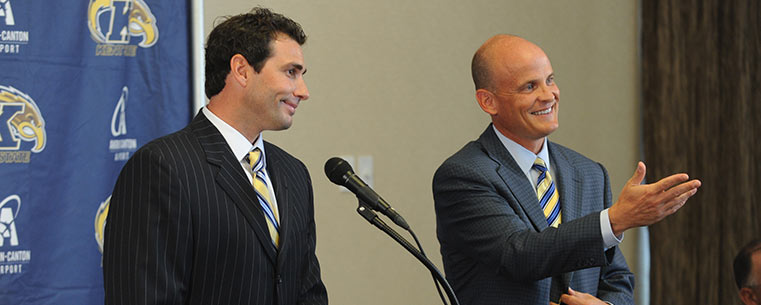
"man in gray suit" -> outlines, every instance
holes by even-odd
[[[206,93],[210,101],[183,130],[150,142],[135,153],[122,170],[113,192],[106,230],[103,268],[106,304],[236,304],[269,305],[327,304],[327,296],[315,251],[315,230],[313,196],[310,177],[304,164],[278,147],[262,140],[262,131],[289,129],[298,104],[310,97],[303,78],[306,69],[301,46],[307,39],[300,26],[290,19],[259,7],[250,13],[234,16],[214,28],[208,38],[206,49]]]
[[[491,118],[492,122],[476,141],[471,142],[444,162],[435,174],[433,184],[438,234],[445,271],[462,304],[616,304],[633,304],[633,276],[617,246],[627,229],[652,224],[675,212],[696,192],[701,183],[683,174],[672,175],[652,184],[640,185],[645,175],[645,166],[641,161],[615,203],[612,202],[608,175],[603,166],[569,149],[547,140],[547,136],[558,128],[559,93],[549,59],[538,46],[522,38],[509,35],[497,35],[484,43],[473,57],[472,70],[478,104]]]

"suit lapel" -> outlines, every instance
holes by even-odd
[[[273,147],[269,143],[265,142],[265,149],[267,166],[267,170],[272,184],[276,199],[279,215],[279,224],[280,228],[279,233],[279,251],[282,252],[288,244],[288,230],[290,226],[288,220],[292,217],[289,217],[290,205],[289,199],[288,182],[284,177],[282,164],[281,166],[282,157],[276,150],[269,147]]]
[[[561,154],[555,151],[556,144],[548,141],[549,145],[549,152],[552,164],[554,164],[555,173],[554,177],[556,181],[556,186],[559,191],[562,214],[562,222],[571,221],[581,216],[581,207],[580,203],[582,199],[578,197],[582,193],[580,189],[581,185],[578,174],[575,167]]]
[[[551,161],[554,165],[555,173],[556,186],[559,192],[562,213],[561,224],[575,219],[581,216],[581,203],[582,198],[578,198],[582,192],[580,189],[581,185],[578,174],[575,168],[563,155],[556,151],[556,144],[549,141],[547,141]],[[560,275],[561,284],[563,289],[568,289],[573,276],[573,272],[568,272]]]
[[[546,219],[540,207],[535,190],[513,158],[498,138],[491,124],[490,124],[480,137],[479,141],[483,146],[490,157],[498,163],[497,172],[520,205],[537,232],[541,232],[548,227]]]
[[[215,178],[216,183],[227,193],[252,228],[271,261],[275,262],[276,255],[266,223],[255,192],[238,160],[233,154],[224,138],[210,121],[200,112],[191,123],[191,127],[196,135],[207,157],[207,162],[218,168]],[[209,204],[217,204],[210,201]]]
[[[510,154],[501,142],[490,124],[479,139],[486,150],[488,155],[499,164],[497,172],[510,190],[528,216],[535,229],[540,232],[548,227],[547,221],[541,209],[533,187]],[[581,198],[577,198],[582,192],[576,188],[581,186],[575,167],[561,154],[556,152],[554,143],[547,141],[551,162],[555,170],[553,172],[556,186],[559,192],[562,215],[561,224],[579,217],[581,213]],[[574,272],[568,272],[559,275],[561,289],[567,290],[573,277]]]

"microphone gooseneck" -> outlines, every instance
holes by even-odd
[[[359,206],[356,211],[369,222],[390,236],[412,254],[429,269],[434,279],[439,295],[444,303],[447,304],[441,291],[442,286],[443,287],[452,305],[460,305],[452,288],[441,273],[436,268],[427,258],[417,237],[403,218],[383,199],[369,186],[356,175],[348,162],[338,157],[333,157],[326,161],[324,168],[325,173],[329,180],[334,183],[345,187],[357,196],[359,200]],[[381,212],[392,220],[398,225],[408,231],[413,237],[418,246],[419,251],[378,217],[373,210]]]

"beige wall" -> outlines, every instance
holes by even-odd
[[[421,264],[383,233],[370,225],[356,213],[356,199],[349,193],[342,193],[324,177],[323,164],[328,158],[338,155],[370,155],[374,157],[376,190],[404,216],[418,235],[431,260],[441,268],[431,193],[431,176],[443,160],[482,132],[490,120],[476,105],[469,69],[472,54],[484,40],[497,33],[518,34],[540,45],[551,58],[561,92],[561,128],[549,138],[601,162],[608,168],[615,197],[634,169],[638,154],[638,79],[636,1],[589,0],[585,1],[476,1],[434,0],[412,1],[394,0],[274,1],[206,0],[204,7],[205,36],[209,33],[217,16],[241,13],[256,5],[272,8],[300,22],[310,38],[304,48],[308,71],[306,77],[312,98],[299,106],[293,128],[285,132],[267,132],[264,136],[302,159],[311,171],[315,191],[319,257],[332,304],[440,304],[430,275]],[[634,235],[628,232],[623,247],[630,264],[634,262]]]

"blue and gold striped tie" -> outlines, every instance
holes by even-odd
[[[264,171],[264,164],[260,148],[256,148],[250,152],[247,158],[251,169],[253,184],[254,188],[256,191],[259,202],[265,216],[271,239],[275,248],[279,248],[279,227],[278,223],[279,219],[278,211],[277,207],[272,204],[273,201],[267,185],[266,175]]]
[[[558,192],[550,174],[544,162],[541,158],[537,158],[531,168],[538,170],[540,174],[537,180],[536,188],[537,192],[537,196],[541,207],[546,218],[549,226],[557,228],[561,221],[561,215]]]

